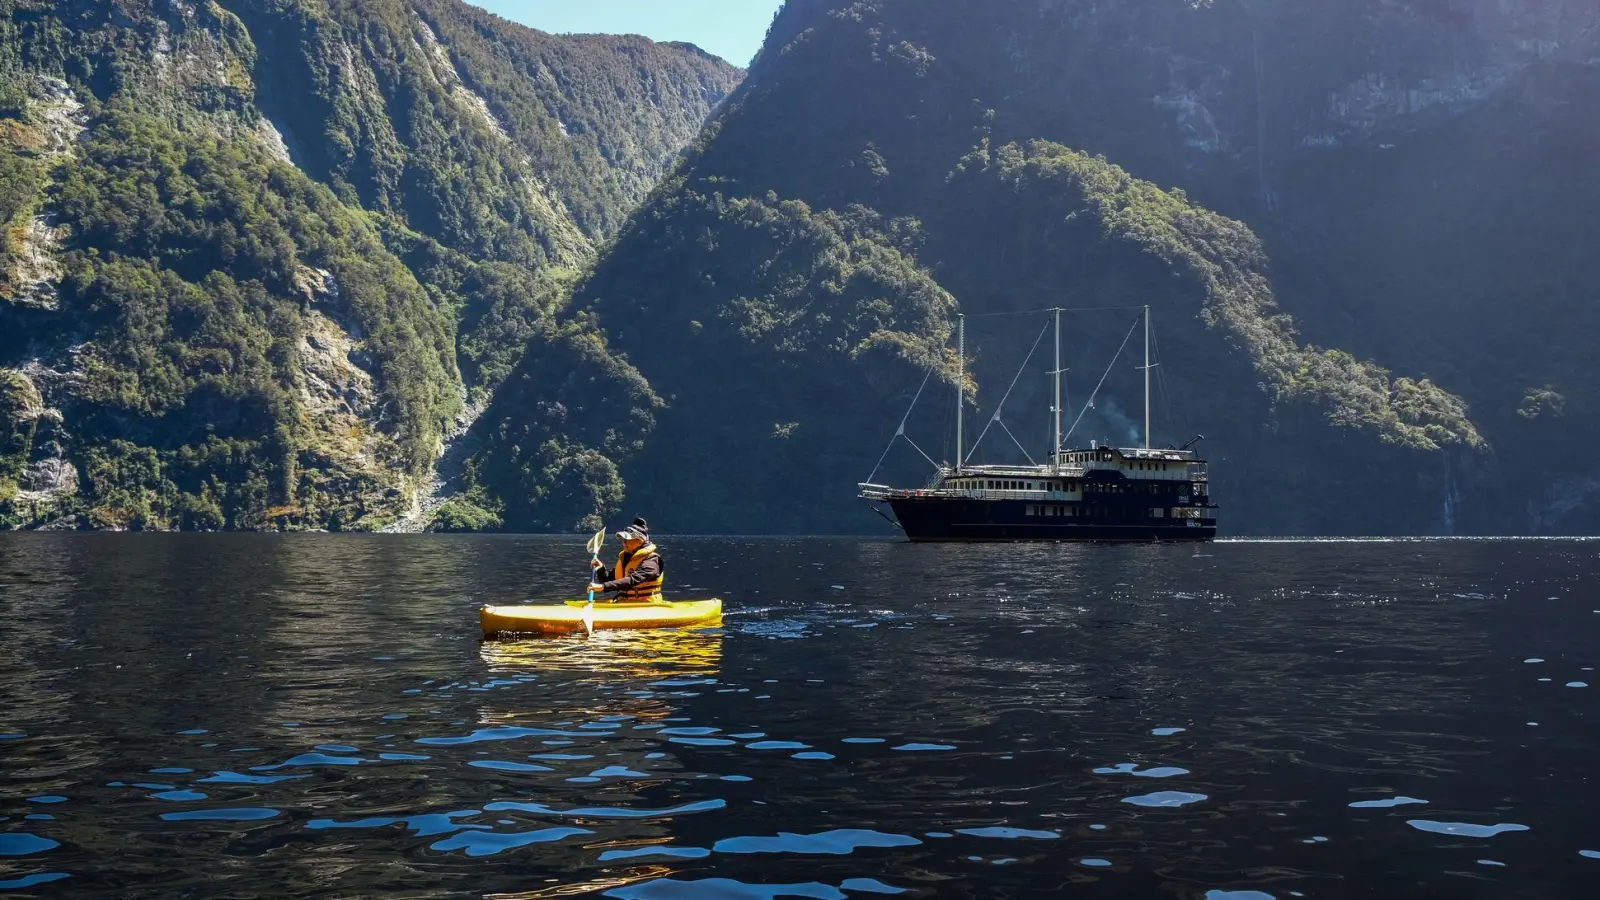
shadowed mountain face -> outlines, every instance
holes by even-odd
[[[513,25],[455,0],[0,0],[0,450],[0,525],[124,528],[375,528],[417,513],[446,438],[466,428],[566,299],[574,280],[669,167],[743,73],[691,47],[627,38],[555,37]]]
[[[970,315],[980,430],[1044,323],[1044,316],[976,317],[1048,307],[1153,307],[1166,393],[1157,392],[1156,444],[1178,443],[1202,432],[1226,526],[1235,533],[1580,532],[1600,527],[1600,479],[1579,451],[1594,436],[1593,375],[1583,364],[1600,276],[1577,238],[1595,215],[1594,116],[1600,83],[1600,12],[1579,3],[1402,2],[1274,4],[1162,0],[1109,4],[1072,0],[790,0],[746,80],[679,170],[628,225],[575,295],[575,320],[601,329],[583,357],[624,373],[631,392],[593,404],[586,380],[515,379],[490,412],[479,462],[491,487],[562,470],[561,498],[503,489],[508,523],[567,529],[626,490],[627,503],[678,531],[861,530],[875,523],[852,500],[931,364],[948,380],[950,312]],[[1136,312],[1069,315],[1067,350],[1074,415],[1120,346]],[[1142,401],[1135,344],[1118,362],[1074,438],[1130,442]],[[1036,459],[1047,446],[1047,364],[1036,356],[1002,418]],[[907,430],[933,457],[951,459],[949,386],[934,383]],[[888,476],[918,484],[928,465],[904,445],[890,455]],[[1022,452],[994,427],[979,455],[1022,462]]]

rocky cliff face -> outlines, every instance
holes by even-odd
[[[559,38],[511,25],[454,0],[114,0],[0,0],[0,359],[5,398],[0,419],[0,525],[130,528],[379,528],[413,510],[447,439],[462,431],[520,357],[530,337],[565,301],[572,279],[666,170],[742,73],[694,49],[629,38]]]

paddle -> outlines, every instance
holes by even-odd
[[[593,618],[594,592],[592,588],[594,582],[595,572],[593,564],[599,562],[598,554],[604,540],[604,530],[595,533],[586,546],[591,555],[592,563],[589,579],[590,589],[587,596],[587,601],[583,615],[583,621],[588,634],[593,635]]]

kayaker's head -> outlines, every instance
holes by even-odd
[[[632,552],[650,542],[648,526],[644,518],[636,518],[630,526],[618,532],[617,537],[623,542],[624,550]]]

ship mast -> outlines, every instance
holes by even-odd
[[[957,394],[957,413],[956,436],[957,448],[955,471],[958,475],[961,472],[965,454],[964,447],[964,392],[965,370],[964,362],[965,320],[964,314],[958,314],[958,369],[956,382]]]
[[[1149,451],[1151,433],[1150,420],[1150,309],[1147,304],[1144,308],[1144,323],[1145,327],[1144,344],[1144,406],[1145,410],[1144,431],[1144,449]]]
[[[1054,309],[1055,345],[1055,360],[1053,374],[1053,425],[1054,441],[1051,455],[1052,465],[1059,467],[1059,455],[1062,443],[1061,326],[1061,307]]]

